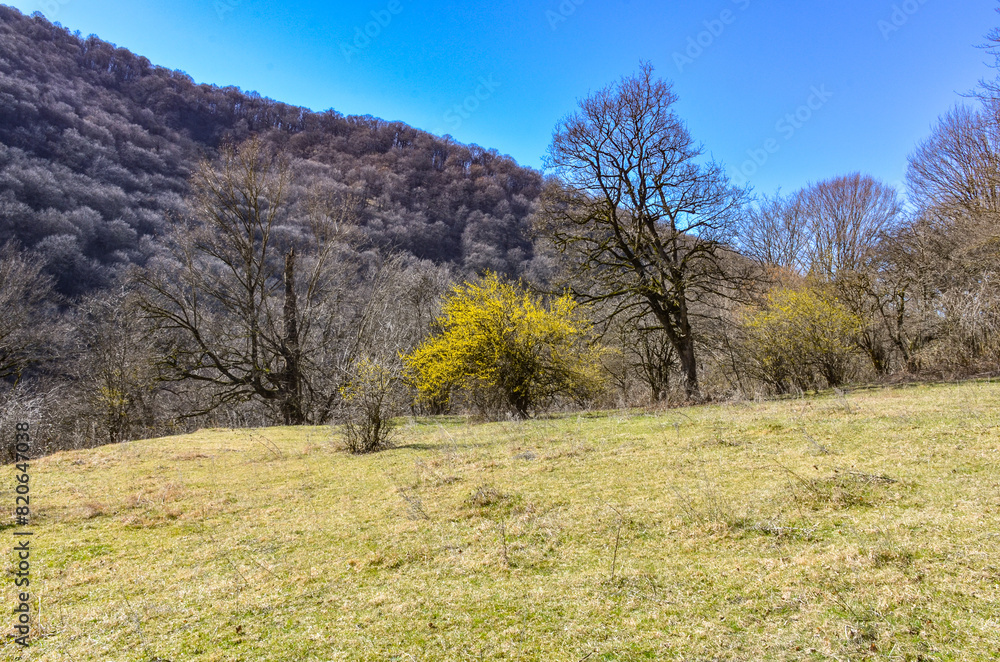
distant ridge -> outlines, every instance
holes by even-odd
[[[526,269],[533,252],[525,229],[542,184],[542,175],[494,151],[432,135],[399,122],[389,122],[368,116],[344,116],[334,111],[314,112],[230,87],[196,84],[187,74],[153,65],[148,59],[92,36],[84,38],[37,15],[29,17],[0,4],[0,244],[12,239],[43,256],[60,292],[73,297],[106,286],[123,266],[146,261],[158,251],[173,219],[184,216],[188,177],[200,158],[213,155],[220,142],[258,134],[290,155],[296,175],[293,205],[310,188],[352,193],[360,202],[357,215],[372,246],[395,249],[471,271],[490,269],[514,275]]]

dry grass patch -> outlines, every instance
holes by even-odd
[[[693,408],[653,415],[626,412],[478,425],[454,418],[410,421],[401,426],[396,449],[358,458],[335,450],[329,428],[278,428],[250,431],[217,430],[56,455],[32,463],[35,522],[33,585],[43,602],[34,645],[26,654],[4,640],[0,654],[14,660],[325,660],[960,660],[993,659],[1000,639],[1000,415],[1000,387],[987,383],[864,390],[809,399]],[[12,487],[5,483],[0,498],[12,504]]]

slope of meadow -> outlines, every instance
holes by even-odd
[[[654,414],[600,414],[483,425],[452,419],[417,420],[402,427],[397,449],[357,458],[338,451],[330,429],[214,430],[46,457],[32,464],[34,527],[33,587],[41,612],[31,648],[21,652],[9,637],[0,646],[3,659],[60,660],[761,660],[953,660],[996,659],[1000,633],[1000,386],[982,382],[860,391],[806,399],[700,407]],[[12,480],[4,480],[0,500],[13,505]],[[2,594],[12,604],[14,587],[9,579]]]

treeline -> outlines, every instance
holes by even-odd
[[[63,63],[3,77],[2,113],[24,112],[31,122],[2,125],[5,154],[0,184],[8,242],[0,251],[0,433],[22,419],[44,421],[37,438],[47,450],[119,441],[205,426],[343,423],[349,449],[371,451],[387,444],[395,415],[473,412],[486,418],[528,417],[553,408],[614,407],[773,396],[872,381],[963,377],[1000,371],[1000,89],[984,81],[976,101],[947,113],[910,157],[906,195],[862,173],[833,177],[788,195],[757,196],[732,184],[721,165],[706,159],[675,110],[676,94],[649,66],[581,101],[579,109],[555,128],[548,179],[490,151],[451,143],[399,124],[303,111],[228,89],[205,87],[101,43],[4,9],[4,50]]]

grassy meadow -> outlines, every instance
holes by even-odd
[[[1000,384],[972,383],[868,389],[781,401],[716,405],[650,413],[608,412],[489,424],[451,418],[404,421],[393,450],[367,456],[348,456],[332,428],[218,429],[43,457],[31,463],[33,522],[32,590],[35,625],[32,647],[22,651],[8,635],[0,645],[0,659],[49,661],[528,660],[988,660],[1000,657]],[[8,465],[0,499],[14,510],[13,467]],[[15,588],[9,576],[2,596],[13,608]],[[0,530],[11,549],[13,527]]]

